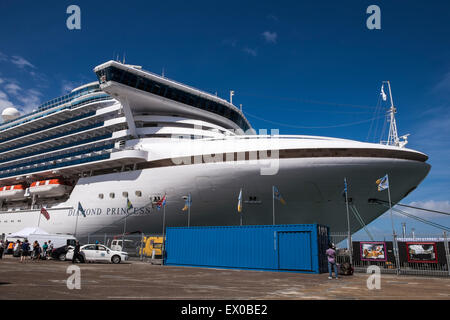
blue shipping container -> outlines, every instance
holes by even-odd
[[[266,225],[244,226],[182,227],[168,227],[166,233],[165,255],[164,264],[169,265],[200,266],[209,267],[268,270],[275,271],[289,271],[313,273],[327,272],[327,260],[325,252],[328,247],[329,239],[329,227],[315,224],[305,224],[303,225]]]

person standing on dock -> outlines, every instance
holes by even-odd
[[[79,241],[76,241],[76,244],[74,250],[72,259],[72,263],[76,263],[76,259],[78,259],[80,255],[80,246]]]
[[[332,280],[332,270],[334,267],[335,277],[337,280],[338,278],[338,274],[336,260],[336,252],[334,247],[333,244],[330,243],[329,245],[329,249],[326,250],[326,253],[328,261],[328,265],[329,275],[328,279]]]
[[[21,260],[20,260],[21,262],[25,261],[27,256],[29,256],[30,246],[27,239],[26,239],[24,243],[22,245],[22,249]]]

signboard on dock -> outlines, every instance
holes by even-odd
[[[436,242],[407,242],[406,245],[407,252],[408,262],[413,263],[438,263],[437,254]]]
[[[386,261],[387,259],[386,248],[386,243],[384,242],[361,242],[360,244],[361,260],[366,261]]]

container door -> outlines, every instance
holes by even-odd
[[[312,270],[311,232],[305,231],[294,231],[290,232],[278,232],[278,247],[279,269],[286,270]]]

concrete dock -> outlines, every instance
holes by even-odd
[[[34,262],[29,260],[22,264],[17,258],[6,256],[0,263],[0,299],[36,299],[40,300],[55,299],[105,299],[112,300],[116,299],[185,300],[219,299],[232,300],[296,300],[339,299],[344,300],[417,299],[450,300],[450,278],[439,278],[408,276],[381,275],[381,288],[372,290],[367,289],[368,274],[359,273],[338,279],[328,280],[328,274],[306,274],[296,273],[185,267],[154,265],[147,262],[132,261],[115,265],[100,263],[77,264],[80,268],[81,289],[68,289],[66,282],[70,275],[66,270],[72,263],[52,260]]]

